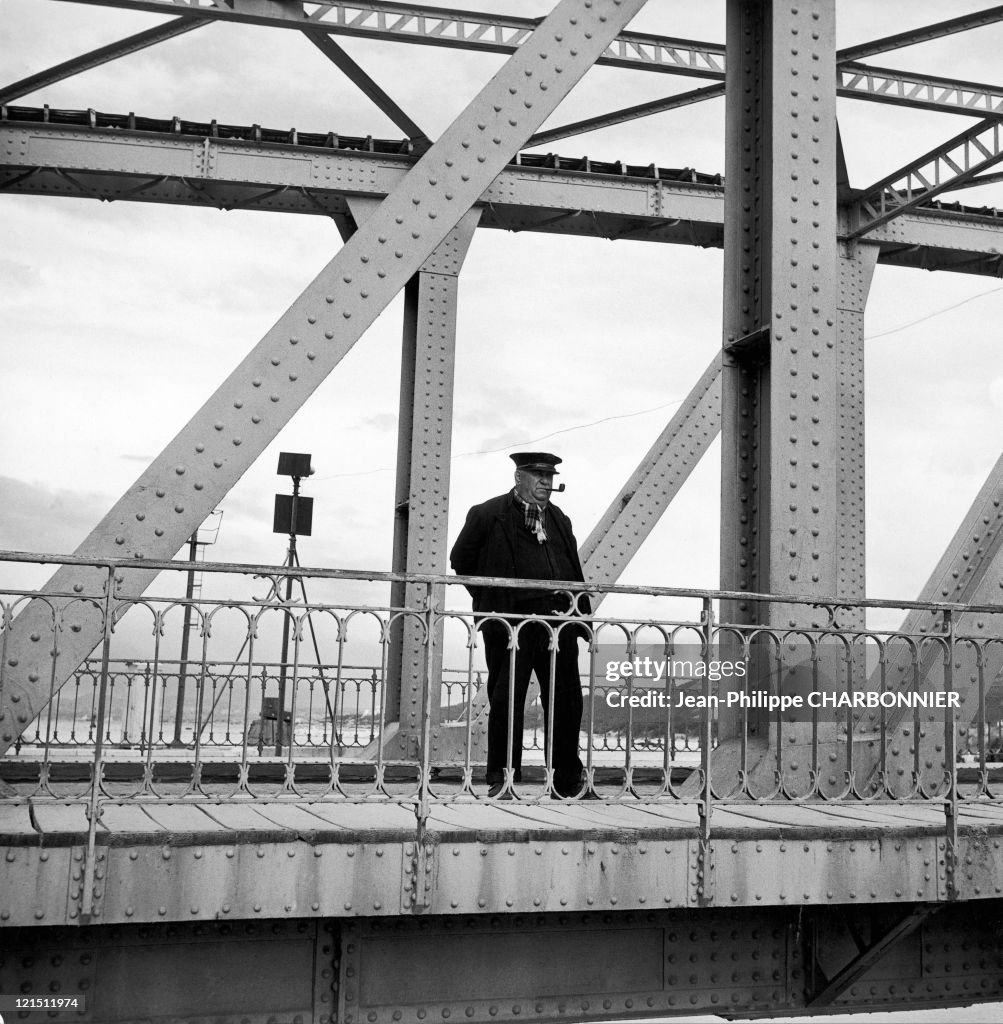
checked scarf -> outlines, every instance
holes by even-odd
[[[515,499],[522,506],[524,513],[524,526],[536,536],[538,543],[544,543],[548,539],[543,520],[545,511],[535,504],[524,501],[519,495],[513,492]]]

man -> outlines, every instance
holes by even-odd
[[[554,667],[553,732],[551,737],[550,702],[551,659],[550,630],[540,622],[489,617],[491,612],[515,616],[589,614],[588,597],[578,594],[576,608],[567,592],[495,587],[470,587],[474,610],[483,636],[488,673],[487,690],[489,702],[487,776],[490,797],[510,797],[511,791],[505,789],[505,769],[510,748],[515,783],[521,780],[524,707],[531,673],[536,673],[544,706],[546,747],[552,746],[548,759],[554,770],[554,797],[573,797],[582,790],[582,764],[577,751],[583,704],[578,664],[578,638],[588,630],[561,617],[548,619],[557,636],[556,662]],[[510,456],[516,464],[514,489],[471,508],[450,556],[451,566],[460,575],[585,582],[569,517],[549,501],[560,458],[545,452],[520,452]],[[510,697],[511,657],[515,654],[514,693]],[[509,706],[511,699],[513,724],[509,749]]]

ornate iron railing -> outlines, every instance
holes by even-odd
[[[390,800],[427,808],[431,803],[484,798],[484,728],[487,710],[482,631],[488,621],[517,650],[531,621],[540,623],[556,649],[571,630],[581,634],[578,661],[584,696],[580,747],[584,767],[580,797],[698,803],[704,815],[718,802],[919,800],[941,803],[950,818],[959,800],[1000,800],[996,763],[1001,751],[1000,684],[1003,680],[1003,607],[836,600],[640,587],[586,588],[591,600],[605,600],[601,614],[578,615],[581,585],[466,579],[465,584],[561,594],[573,612],[539,616],[472,616],[458,578],[200,563],[197,568],[228,595],[187,601],[170,592],[188,563],[141,563],[0,552],[9,570],[34,562],[98,566],[105,582],[93,592],[50,593],[13,587],[0,590],[0,707],[34,712],[0,761],[0,776],[14,791],[6,799],[157,800],[179,796],[217,800],[281,795],[334,800]],[[530,801],[555,796],[542,706],[531,703],[526,716],[524,770],[518,779],[510,760],[502,795]],[[6,654],[28,604],[43,608],[50,628],[37,665],[20,665]],[[59,639],[79,621],[96,630],[97,652],[80,666],[61,663]],[[274,584],[291,573],[310,585],[316,598],[297,602],[251,593],[263,577]],[[117,581],[138,568],[162,570],[157,584],[141,599],[119,597]],[[903,609],[923,609],[931,624],[915,635],[865,622],[887,620]],[[409,605],[395,608],[382,600],[392,582],[408,582]],[[187,661],[176,656],[185,627],[190,628]],[[277,646],[286,619],[291,640],[285,655]]]

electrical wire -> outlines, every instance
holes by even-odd
[[[549,439],[613,421],[634,418],[680,405],[684,399],[677,399],[664,404],[635,412],[613,415],[585,423],[577,424],[548,433],[535,438],[509,442],[497,448],[476,450],[460,453],[451,457],[451,462],[463,458],[494,454],[517,448],[536,444]],[[929,313],[905,324],[878,333],[865,336],[865,341],[870,341],[896,334],[981,298],[1002,291],[1003,286],[999,286],[967,298],[957,303]],[[382,467],[374,470],[327,475],[316,479],[323,480],[365,476],[394,471],[393,467]]]
[[[535,444],[548,439],[616,420],[621,420],[634,418],[681,405],[684,400],[681,398],[650,408],[633,412],[608,416],[591,422],[578,424],[557,430],[541,436],[531,439],[510,442],[498,448],[470,451],[451,456],[451,462],[461,458],[500,453],[507,450]],[[366,476],[395,471],[390,466],[366,471],[326,475],[315,479],[319,481],[341,478]]]
[[[864,340],[869,341],[895,334],[922,323],[983,297],[1003,290],[1003,285],[972,296],[950,306],[932,312],[900,326],[876,334],[866,335]]]

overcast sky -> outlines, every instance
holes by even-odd
[[[337,250],[341,239],[326,218],[2,195],[4,304],[0,548],[71,551]],[[483,231],[477,233],[461,276],[453,444],[451,541],[468,506],[510,486],[508,451],[531,445],[562,454],[567,493],[560,498],[582,541],[720,346],[722,253],[695,248]],[[878,267],[868,308],[867,447],[868,595],[909,599],[917,594],[1000,453],[1003,420],[1002,291],[997,279]],[[401,317],[400,300],[388,309],[222,504],[225,519],[210,557],[223,561],[280,562],[285,540],[270,530],[277,451],[311,451],[317,472],[304,491],[315,498],[314,536],[300,543],[303,565],[382,569],[390,568]],[[17,100],[19,104],[102,111],[396,138],[400,133],[299,33],[218,23]],[[500,56],[342,38],[340,42],[434,138],[504,61]],[[0,38],[3,79],[8,82],[164,20],[158,16],[48,0],[2,0]],[[714,587],[718,576],[719,445],[714,445],[627,572],[624,582]],[[561,154],[724,172],[722,99],[552,145]],[[973,123],[971,119],[843,99],[838,110],[852,185],[867,185]],[[1003,27],[997,26],[874,58],[876,64],[988,82],[997,80]],[[672,76],[594,67],[552,118],[553,125],[701,84]],[[944,18],[943,2],[841,0],[838,43],[843,46]],[[724,41],[724,3],[652,0],[631,27],[675,36]],[[545,0],[464,0],[464,8],[545,14]],[[1003,204],[1003,188],[962,192],[963,201]],[[953,0],[950,15],[980,9],[985,3]]]

